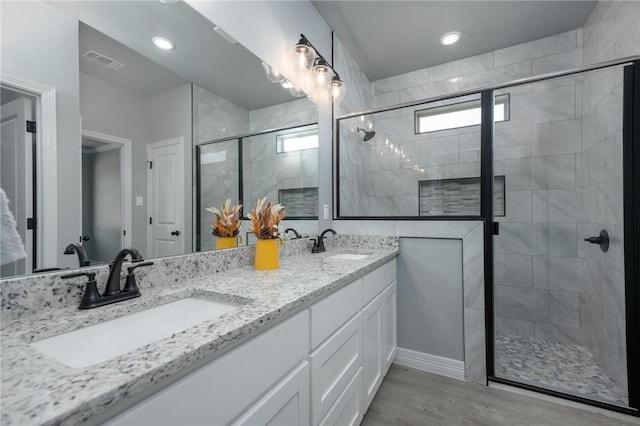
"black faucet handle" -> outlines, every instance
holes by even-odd
[[[140,294],[140,292],[136,282],[136,278],[134,272],[135,268],[141,267],[150,266],[154,264],[154,262],[149,261],[147,262],[138,263],[133,266],[127,268],[128,273],[126,278],[124,287],[122,291],[124,293],[129,293]]]
[[[96,272],[76,272],[78,273],[67,274],[60,277],[66,279],[84,276],[88,277],[88,282],[86,284],[85,290],[78,309],[86,309],[95,307],[96,302],[102,297],[98,291],[97,286],[95,279]]]
[[[95,280],[96,273],[94,272],[75,272],[77,273],[66,274],[61,276],[62,279],[67,279],[85,276],[91,281],[91,280]]]
[[[154,262],[150,261],[145,262],[139,261],[137,262],[135,262],[134,266],[127,267],[127,270],[129,274],[132,274],[134,270],[140,267],[150,266],[154,264]]]

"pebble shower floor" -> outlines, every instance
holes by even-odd
[[[579,345],[569,345],[533,338],[502,334],[496,336],[495,348],[496,354],[495,372],[498,377],[612,404],[627,406],[628,402],[626,392],[610,378],[587,348]]]

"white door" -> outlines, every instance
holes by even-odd
[[[148,180],[149,225],[148,242],[148,257],[162,257],[183,254],[185,250],[184,222],[185,200],[184,151],[182,138],[148,144],[148,159],[149,163]]]
[[[1,276],[8,276],[21,275],[32,272],[33,264],[33,230],[27,228],[27,218],[33,218],[33,157],[32,152],[33,134],[26,131],[26,120],[32,121],[32,113],[31,100],[21,97],[1,106],[0,166],[0,185],[5,191],[10,202],[9,206],[15,218],[18,230],[27,254],[27,258],[2,266]]]

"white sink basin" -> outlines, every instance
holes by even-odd
[[[336,260],[361,260],[369,256],[370,255],[356,254],[345,253],[343,254],[338,254],[331,256],[330,256],[325,259]]]
[[[31,346],[45,354],[70,367],[81,368],[97,364],[120,356],[151,343],[171,336],[193,326],[237,309],[241,305],[230,302],[222,302],[208,297],[189,297],[142,311],[52,337],[32,343]]]

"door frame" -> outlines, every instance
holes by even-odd
[[[118,145],[121,150],[120,160],[121,190],[121,199],[122,231],[126,231],[121,236],[121,248],[132,246],[132,140],[83,128],[81,131],[82,138],[87,138],[106,143]],[[82,197],[82,191],[79,196]],[[80,204],[82,206],[82,199]],[[82,230],[82,224],[80,229]]]
[[[185,202],[187,198],[185,189],[186,187],[186,173],[184,173],[185,168],[184,137],[176,137],[168,139],[154,142],[147,143],[147,166],[149,165],[152,160],[152,153],[153,149],[173,145],[179,145],[181,158],[180,159],[183,166],[183,176],[184,178],[182,192],[183,190]],[[147,167],[147,217],[148,218],[152,217],[153,195],[153,177],[151,168]],[[152,224],[147,220],[147,257],[151,257],[150,253],[152,252]],[[185,238],[182,238],[182,249],[180,254],[184,254],[186,247],[186,243]],[[186,223],[187,219],[183,212],[183,229],[186,228]],[[184,230],[182,233],[183,237],[186,236]]]
[[[35,112],[37,125],[36,140],[36,194],[36,207],[35,212],[37,220],[35,256],[38,269],[44,265],[53,265],[58,263],[58,191],[57,178],[58,174],[57,153],[56,89],[50,86],[12,75],[0,73],[0,84],[12,90],[32,96],[36,98]]]

